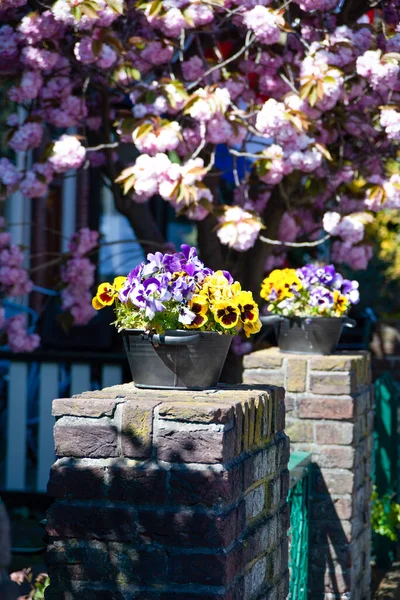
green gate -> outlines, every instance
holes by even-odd
[[[304,452],[293,452],[290,457],[289,465],[290,477],[290,482],[288,500],[290,511],[290,527],[289,534],[290,538],[289,559],[290,580],[288,600],[307,600],[308,596],[308,563],[309,541],[309,508],[310,486],[310,476],[311,454]]]
[[[391,502],[396,500],[399,496],[399,459],[400,455],[399,448],[400,437],[399,432],[400,420],[397,415],[400,408],[400,383],[394,380],[392,373],[388,371],[382,374],[375,382],[375,410],[374,433],[373,479],[376,488],[377,497],[382,504],[384,512],[389,515],[391,508]],[[396,553],[396,543],[383,536],[373,533],[373,548],[376,559],[377,565],[381,567],[388,567],[392,562]]]

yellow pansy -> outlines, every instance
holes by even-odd
[[[222,299],[217,301],[212,305],[211,309],[214,315],[215,321],[220,324],[225,328],[229,329],[235,327],[238,323],[240,316],[240,312],[239,307],[230,300]]]
[[[98,287],[97,294],[92,300],[92,305],[94,309],[99,310],[107,306],[111,306],[118,294],[118,292],[122,287],[126,281],[126,277],[119,276],[114,279],[113,284],[111,284],[108,282],[101,283]]]
[[[295,269],[287,269],[279,270],[275,270],[263,281],[260,294],[262,298],[272,301],[280,301],[288,297],[293,297],[293,289],[299,290],[302,286]]]
[[[257,317],[257,320],[253,322],[249,321],[244,324],[244,331],[247,338],[251,336],[250,335],[258,333],[261,329],[262,325],[261,321]]]
[[[338,290],[334,291],[334,310],[335,310],[340,314],[346,313],[349,307],[349,301],[345,296],[340,294]]]
[[[196,295],[195,294],[189,303],[189,309],[196,315],[193,321],[190,325],[185,326],[190,329],[202,327],[208,320],[207,311],[208,313],[209,307],[208,302],[206,296]]]
[[[239,308],[240,312],[240,317],[243,323],[254,322],[258,320],[259,314],[258,304],[254,301],[252,293],[248,291],[242,291],[236,296],[235,300]]]

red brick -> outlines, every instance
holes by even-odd
[[[235,432],[233,429],[228,431],[216,431],[210,428],[204,429],[193,425],[190,430],[186,429],[181,430],[176,428],[169,427],[165,424],[158,432],[157,441],[157,455],[159,460],[170,462],[203,463],[208,464],[225,462],[231,460],[235,454]]]
[[[323,469],[314,475],[315,479],[314,488],[316,492],[324,494],[324,493],[331,494],[352,494],[356,488],[356,478],[355,474],[348,470],[332,469]]]
[[[137,529],[136,511],[132,508],[121,507],[117,505],[111,506],[74,504],[65,502],[56,502],[48,510],[46,530],[49,537],[71,537],[83,539],[93,539],[123,541],[130,541],[136,539]]]
[[[238,465],[234,465],[230,470],[214,471],[210,469],[204,470],[197,470],[193,469],[179,470],[171,469],[169,476],[169,503],[176,505],[203,506],[210,507],[219,504],[231,504],[239,497],[243,489],[243,463],[239,463]]]
[[[327,423],[316,423],[315,428],[316,442],[319,444],[326,444],[349,445],[354,441],[355,424],[349,423],[331,422]]]
[[[348,420],[353,418],[355,407],[355,400],[350,396],[346,396],[338,398],[315,396],[308,396],[300,400],[299,407],[299,414],[300,418],[324,419],[341,420]]]
[[[352,469],[355,464],[355,450],[353,447],[345,446],[329,446],[321,445],[316,447],[317,453],[315,456],[315,460],[320,468],[337,468]]]
[[[183,508],[173,511],[161,510],[139,510],[139,540],[143,543],[154,543],[188,547],[217,547],[224,548],[228,546],[243,533],[245,522],[245,509],[243,501],[239,506],[221,514],[211,512],[197,511]]]
[[[118,454],[117,444],[118,436],[117,428],[112,425],[94,425],[87,423],[76,425],[64,425],[57,422],[54,429],[55,452],[58,457],[69,456],[67,457],[86,458],[116,457]]]
[[[248,384],[263,384],[273,386],[284,386],[284,379],[285,379],[283,371],[268,370],[263,368],[252,368],[250,369],[245,369],[243,373],[243,383]]]
[[[349,394],[355,391],[355,373],[339,373],[319,374],[312,372],[310,375],[310,391],[317,394],[338,395],[345,394]]]
[[[105,488],[105,466],[96,466],[78,461],[61,459],[54,464],[50,471],[50,477],[47,489],[48,495],[55,498],[68,498],[81,499],[104,498],[106,493]]]
[[[157,401],[145,400],[141,398],[140,400],[131,400],[124,403],[123,408],[121,435],[121,446],[123,455],[132,458],[150,458],[152,450],[152,438],[153,414],[154,408],[160,403]]]
[[[167,495],[166,479],[167,475],[165,470],[158,468],[153,465],[149,466],[145,464],[139,465],[133,461],[121,461],[120,465],[117,463],[110,466],[108,470],[109,474],[109,486],[108,497],[114,501],[121,501],[139,505],[146,504],[165,504]]]
[[[54,400],[52,406],[52,415],[56,417],[67,416],[74,416],[96,418],[106,416],[112,417],[114,414],[116,406],[122,400],[118,399],[94,398],[89,399],[85,398],[67,398]]]

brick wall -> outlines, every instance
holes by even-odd
[[[275,348],[254,352],[245,358],[244,382],[248,384],[271,384],[284,386],[286,390],[286,432],[290,438],[291,451],[310,451],[313,455],[310,549],[310,598],[314,600],[346,598],[343,594],[351,594],[351,600],[364,600],[370,598],[370,509],[372,457],[372,438],[373,420],[369,357],[367,352],[352,354],[340,353],[329,356],[282,354]]]
[[[57,460],[52,469],[48,492],[57,499],[48,512],[47,532],[50,537],[46,558],[51,584],[46,593],[46,600],[266,600],[285,600],[288,586],[287,505],[289,443],[284,431],[284,393],[282,389],[265,386],[236,386],[208,392],[177,392],[137,390],[130,384],[54,401],[53,412],[57,419],[54,432]]]

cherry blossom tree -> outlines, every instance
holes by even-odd
[[[72,169],[100,168],[111,189],[117,210],[126,216],[146,251],[161,248],[165,242],[150,211],[148,201],[156,195],[196,223],[201,257],[212,268],[227,268],[247,288],[257,293],[265,271],[283,263],[288,247],[317,244],[330,239],[331,260],[365,270],[372,253],[367,230],[377,211],[400,208],[400,167],[399,162],[400,118],[400,0],[385,0],[376,4],[371,0],[149,0],[2,0],[0,6],[0,72],[8,86],[8,98],[17,108],[7,120],[9,148],[15,152],[32,151],[33,163],[21,171],[8,157],[0,158],[0,192],[2,199],[16,190],[33,199],[45,196],[52,182]],[[72,313],[75,324],[84,324],[93,316],[88,299],[95,273],[87,255],[98,244],[97,233],[84,230],[71,240],[69,259],[60,276],[65,286],[62,296],[63,307]],[[6,232],[0,234],[0,296],[29,292],[30,279],[23,271],[21,258]],[[231,189],[220,186],[225,174],[217,163],[220,146],[226,147],[232,163],[226,167],[235,181]],[[39,341],[28,337],[16,349],[35,347]],[[75,128],[77,135],[68,134],[68,128]],[[4,324],[3,330],[16,325]]]

